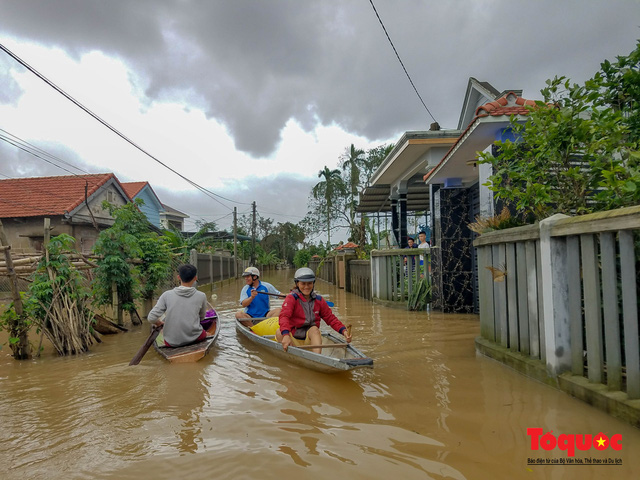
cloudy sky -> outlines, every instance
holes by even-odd
[[[375,7],[431,115],[427,112],[411,86],[390,45],[369,0],[0,0],[0,43],[159,160],[195,182],[229,200],[213,200],[115,135],[0,50],[0,128],[58,157],[62,166],[74,172],[114,172],[121,181],[149,181],[162,201],[191,215],[190,229],[195,219],[216,220],[221,228],[230,227],[232,207],[245,214],[254,200],[260,213],[279,222],[300,220],[306,212],[309,193],[324,165],[336,169],[341,155],[350,144],[366,149],[398,140],[404,131],[427,129],[434,117],[444,129],[456,128],[469,76],[491,83],[497,90],[522,89],[524,97],[537,99],[546,79],[563,74],[580,83],[594,74],[603,60],[630,53],[640,35],[640,3],[635,0],[374,0]],[[69,173],[0,141],[0,178],[43,175],[63,175]]]

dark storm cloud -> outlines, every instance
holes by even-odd
[[[239,149],[259,157],[275,150],[283,124],[292,117],[309,130],[318,122],[339,125],[345,130],[372,139],[387,139],[405,130],[426,129],[433,120],[420,103],[401,68],[367,0],[337,2],[288,0],[276,1],[188,1],[100,1],[60,0],[51,2],[26,0],[2,2],[0,31],[22,39],[58,46],[77,56],[95,49],[123,58],[143,81],[150,98],[182,98],[195,103],[228,127]],[[580,82],[594,74],[602,60],[631,52],[638,36],[638,2],[630,0],[604,1],[503,1],[411,2],[398,0],[377,2],[377,8],[415,84],[434,117],[444,128],[455,128],[465,88],[470,75],[493,84],[498,90],[524,89],[524,96],[537,99],[546,79],[560,73]]]

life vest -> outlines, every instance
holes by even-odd
[[[299,327],[297,327],[293,333],[293,336],[298,339],[302,339],[306,338],[306,333],[309,328],[315,325],[320,318],[320,302],[322,301],[322,297],[318,294],[312,293],[311,299],[305,302],[296,292],[290,292],[299,303],[305,315],[305,323]],[[312,301],[313,301],[312,310],[304,306]]]

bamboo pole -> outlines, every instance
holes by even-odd
[[[41,256],[30,256],[32,257],[27,257],[19,259],[13,259],[13,262],[12,262],[14,266],[25,265],[36,264],[41,258]],[[0,261],[0,268],[5,267],[6,269],[6,261]]]
[[[14,264],[13,270],[17,273],[22,273],[26,274],[35,272],[37,269],[37,265],[35,264],[33,265],[21,265],[15,266]],[[79,262],[71,262],[71,266],[79,270],[90,269],[97,268],[97,265],[89,262]],[[0,265],[0,275],[7,275],[9,271],[5,265]]]
[[[7,247],[4,251],[7,269],[10,279],[10,283],[14,306],[18,319],[10,328],[12,336],[17,336],[19,339],[18,343],[12,347],[14,358],[19,360],[24,359],[29,359],[31,355],[30,347],[28,339],[28,331],[20,325],[23,319],[23,307],[17,282],[17,276],[14,270],[12,256],[11,258],[10,246],[5,233],[2,221],[0,219],[0,244]]]

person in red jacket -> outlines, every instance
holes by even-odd
[[[279,328],[276,332],[276,338],[282,345],[285,352],[290,345],[322,345],[322,338],[319,327],[321,319],[339,333],[343,334],[347,342],[351,342],[351,336],[342,322],[335,316],[325,300],[314,292],[315,274],[310,268],[303,267],[296,271],[294,281],[296,286],[284,300],[279,317]],[[315,353],[321,353],[322,348],[312,349]]]

